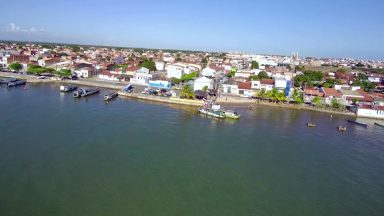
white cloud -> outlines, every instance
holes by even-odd
[[[45,29],[43,28],[38,28],[34,27],[26,28],[21,27],[12,22],[10,23],[9,23],[6,29],[6,32],[17,33],[29,33],[27,34],[40,33],[45,32]]]

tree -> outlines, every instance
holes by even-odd
[[[323,83],[322,86],[328,88],[332,88],[335,84],[339,84],[341,83],[340,80],[336,79],[327,79],[326,82]]]
[[[252,61],[251,64],[251,69],[259,69],[259,63],[256,61]]]
[[[139,65],[140,67],[144,67],[150,70],[150,71],[154,71],[156,70],[156,66],[155,62],[151,60],[146,59],[140,64]]]
[[[286,67],[288,70],[292,70],[291,64],[290,66],[289,63]]]
[[[23,67],[20,63],[16,62],[12,63],[9,65],[9,67],[10,69],[16,71],[20,71]]]
[[[63,77],[68,77],[72,74],[71,71],[71,70],[66,69],[62,69],[56,72],[58,76]]]
[[[294,89],[294,91],[292,95],[292,99],[293,99],[295,103],[300,104],[304,103],[303,95],[298,89]]]
[[[196,77],[198,76],[198,72],[193,72],[189,74],[185,74],[181,76],[181,81],[183,82],[187,81],[192,80]]]
[[[203,58],[201,62],[204,64],[207,64],[208,62],[207,58]]]
[[[208,86],[205,86],[201,89],[206,92],[208,91]]]
[[[362,80],[367,80],[368,78],[368,76],[367,75],[363,73],[359,73],[358,76],[359,80],[364,81]]]
[[[180,93],[180,97],[182,98],[193,99],[194,97],[194,93],[192,89],[189,85],[184,85]]]
[[[331,106],[334,108],[338,109],[342,107],[342,105],[338,100],[334,98],[334,99],[331,100]]]
[[[226,76],[229,78],[233,77],[237,71],[237,68],[235,67],[234,66],[231,70]]]
[[[321,98],[318,96],[317,96],[312,100],[312,104],[316,105],[317,106],[321,105]]]
[[[358,101],[358,99],[357,98],[353,98],[352,101],[353,104],[356,105]]]
[[[256,75],[261,79],[268,79],[269,78],[268,74],[264,71],[262,71],[258,73],[260,74]]]
[[[177,84],[181,83],[182,81],[183,80],[173,77],[171,79],[172,83]]]
[[[80,48],[79,46],[71,46],[72,52],[77,52],[81,49]]]

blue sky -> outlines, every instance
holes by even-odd
[[[250,53],[280,54],[288,55],[297,50],[300,55],[324,57],[352,57],[366,59],[384,59],[384,0],[368,0],[364,1],[350,0],[333,0],[313,1],[293,0],[289,1],[277,0],[273,1],[217,0],[183,0],[145,1],[101,0],[85,1],[71,0],[61,1],[43,0],[27,1],[14,0],[3,2],[0,23],[0,39],[91,44],[136,47],[182,49],[217,51],[240,51]]]

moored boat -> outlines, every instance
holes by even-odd
[[[316,124],[311,122],[310,122],[306,124],[308,128],[309,127],[316,127]]]
[[[7,85],[8,87],[12,87],[21,85],[25,85],[27,82],[24,80],[19,80],[12,82],[8,82]]]
[[[359,126],[366,127],[367,127],[367,124],[362,123],[355,121],[351,120],[347,120],[348,122]]]
[[[107,101],[117,97],[118,95],[118,93],[116,92],[111,92],[113,93],[105,94],[104,96],[104,100]]]
[[[375,122],[373,123],[378,126],[384,127],[384,124],[379,123]]]
[[[339,126],[336,128],[340,131],[344,131],[343,132],[347,130],[347,128],[343,126]]]
[[[224,112],[225,117],[235,119],[239,119],[240,117],[240,116],[237,112],[230,110],[222,110],[223,114]]]
[[[63,92],[70,92],[76,90],[78,87],[74,85],[61,85],[60,87],[60,91]]]
[[[223,112],[211,109],[201,108],[199,110],[200,113],[210,116],[218,118],[224,118],[226,117]]]
[[[95,88],[97,89],[86,89],[82,91],[81,97],[85,97],[99,92],[101,90],[99,89]]]
[[[84,89],[80,89],[76,90],[73,94],[73,97],[76,98],[80,98],[82,96],[83,90]]]

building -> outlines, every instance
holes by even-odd
[[[222,84],[223,93],[228,94],[238,94],[238,85],[240,82],[230,79],[231,80],[228,80]]]
[[[197,78],[194,82],[194,91],[198,90],[202,90],[206,87],[208,87],[208,89],[213,89],[214,85],[214,80],[212,79],[210,79],[206,77],[199,77],[201,78]]]
[[[263,80],[259,80],[251,81],[252,85],[252,89],[257,90],[265,90],[266,92],[271,91],[274,87],[274,80],[272,79],[261,79]]]
[[[238,86],[238,93],[239,95],[248,97],[252,97],[255,93],[252,89],[252,83],[250,82],[242,82],[244,83],[239,83]]]
[[[110,71],[106,70],[101,70],[103,71],[99,72],[98,77],[99,79],[111,81],[119,81],[119,77],[118,77],[119,75],[111,73]]]
[[[159,88],[171,88],[171,83],[167,81],[161,80],[151,80],[149,81],[149,85],[150,87]]]
[[[138,70],[137,70],[133,76],[133,78],[129,81],[134,84],[145,85],[149,85],[149,82],[152,78],[152,74],[149,73],[149,69],[142,67]]]
[[[342,102],[342,94],[335,89],[333,88],[329,88],[323,87],[319,90],[323,93],[324,101],[325,104],[330,105],[332,104],[332,100],[336,99],[338,102]]]

